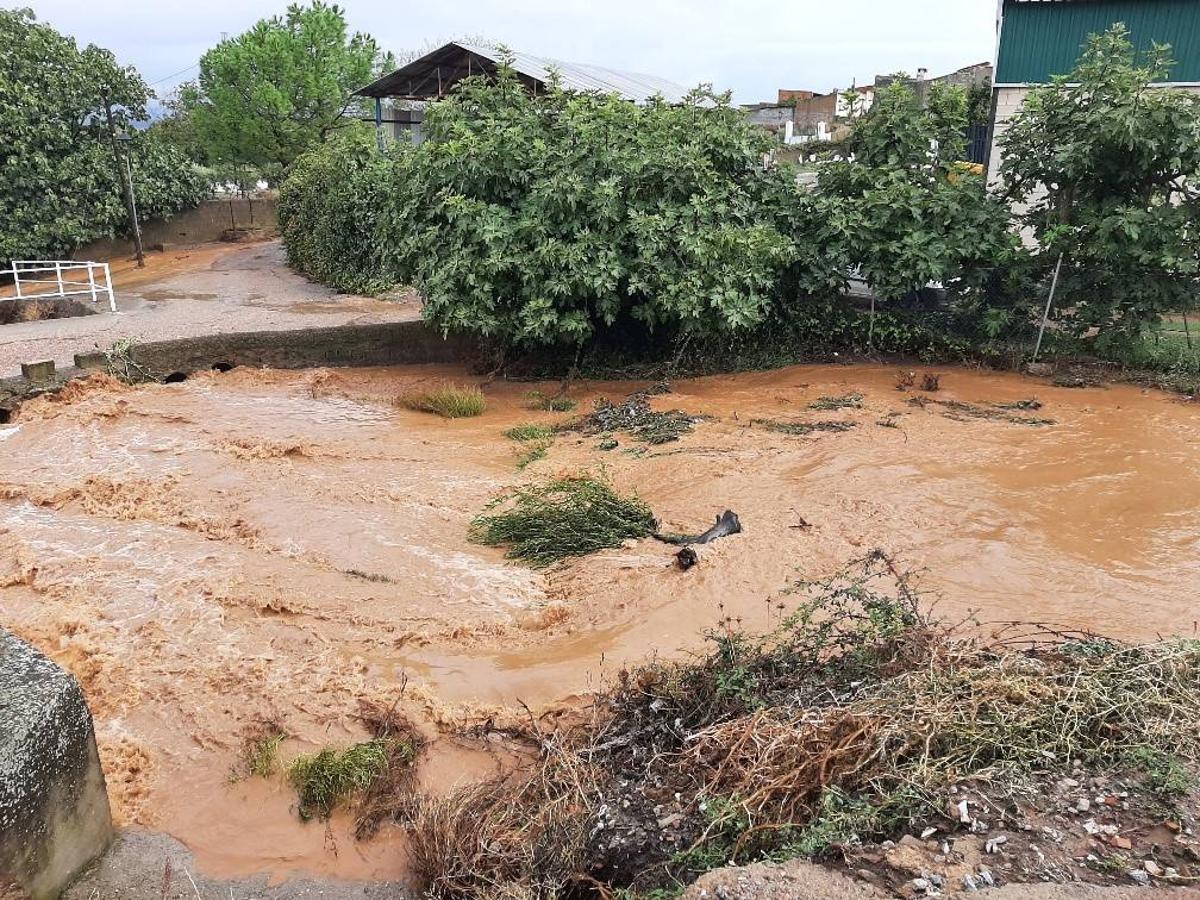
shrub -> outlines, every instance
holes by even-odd
[[[405,407],[417,411],[432,413],[448,418],[474,417],[482,414],[486,407],[486,400],[481,389],[475,386],[446,385],[426,392],[411,394],[400,399],[400,404]]]
[[[517,488],[489,503],[487,513],[476,518],[471,524],[470,538],[478,543],[508,546],[508,556],[543,566],[571,556],[585,555],[600,549],[618,547],[627,539],[647,536],[655,529],[655,519],[649,507],[636,496],[620,496],[606,480],[583,474],[557,478],[541,484]]]
[[[1159,44],[1139,55],[1124,24],[1116,24],[1103,34],[1091,35],[1073,71],[1031,91],[999,141],[1005,154],[1000,170],[1005,197],[1024,205],[1023,222],[1038,240],[1043,271],[1052,268],[1059,256],[1063,259],[1054,313],[1070,333],[1081,336],[1097,331],[1098,345],[1134,343],[1144,326],[1172,310],[1185,310],[1195,303],[1200,276],[1200,200],[1194,187],[1200,175],[1200,99],[1189,92],[1160,86],[1171,79],[1170,48]]]
[[[763,321],[774,303],[779,273],[791,259],[791,240],[778,230],[765,196],[787,180],[763,172],[762,156],[769,142],[725,96],[698,89],[681,105],[652,101],[640,106],[610,95],[553,90],[531,97],[512,70],[502,65],[495,80],[465,79],[449,98],[428,107],[423,144],[393,148],[386,157],[367,160],[368,140],[321,148],[297,162],[281,193],[281,220],[290,260],[308,276],[340,286],[376,285],[408,276],[425,297],[425,318],[443,329],[481,335],[504,349],[581,344],[621,322],[643,328],[707,332],[742,329]]]
[[[356,127],[297,159],[280,189],[278,209],[279,226],[290,267],[309,278],[346,292],[377,294],[404,280],[404,272],[389,270],[375,234],[376,222],[388,200],[389,159],[376,153],[374,137],[367,127]]]

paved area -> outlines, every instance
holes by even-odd
[[[393,301],[339,294],[323,286],[311,283],[287,269],[281,244],[273,241],[248,245],[219,244],[148,254],[146,269],[139,270],[125,259],[111,264],[119,311],[111,314],[102,303],[98,315],[0,325],[0,377],[18,374],[21,363],[52,358],[59,366],[71,365],[75,353],[107,348],[123,338],[143,342],[227,332],[292,329],[347,324],[364,324],[417,319],[420,311],[419,299],[411,293]]]

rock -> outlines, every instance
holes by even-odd
[[[113,833],[106,788],[97,753],[91,715],[77,681],[37,651],[0,628],[0,885],[11,879],[35,900],[55,898],[83,867],[105,850]]]
[[[921,834],[921,839],[923,840],[927,839],[937,832],[938,828],[930,826],[924,829]]]
[[[1143,868],[1145,872],[1154,877],[1159,877],[1162,873],[1162,869],[1154,860],[1146,860],[1143,864]]]
[[[1142,886],[1148,886],[1150,883],[1150,877],[1144,870],[1131,870],[1128,874],[1131,879],[1136,883]]]
[[[1110,845],[1119,849],[1128,850],[1132,848],[1132,841],[1124,836],[1117,835],[1110,839]]]
[[[960,823],[969,824],[971,820],[968,801],[964,799],[957,804],[958,820],[959,818]]]
[[[1088,812],[1090,810],[1091,804],[1087,798],[1079,798],[1075,806],[1075,811],[1082,813]]]
[[[985,853],[990,854],[995,854],[1000,852],[1000,848],[1009,840],[1006,835],[998,835],[988,840],[985,844]]]

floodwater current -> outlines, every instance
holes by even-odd
[[[100,376],[29,404],[0,435],[0,621],[72,670],[88,694],[117,819],[166,831],[184,841],[210,875],[311,873],[373,879],[403,876],[402,837],[394,831],[356,845],[345,821],[301,824],[282,780],[228,779],[246,728],[270,718],[287,727],[284,757],[364,737],[356,716],[360,698],[401,703],[433,736],[441,726],[525,716],[518,700],[534,708],[572,703],[632,662],[699,648],[706,630],[729,618],[756,629],[776,622],[792,580],[825,576],[877,546],[923,574],[921,583],[947,618],[975,617],[984,629],[1009,621],[1037,621],[1135,639],[1197,631],[1200,578],[1200,413],[1175,397],[1127,384],[1070,390],[1021,376],[942,367],[940,390],[915,406],[886,366],[813,366],[679,381],[653,405],[708,416],[679,442],[647,447],[621,434],[617,449],[602,451],[597,437],[561,433],[545,457],[518,471],[519,447],[502,433],[519,422],[565,422],[571,415],[529,410],[524,393],[556,386],[487,382],[488,411],[476,419],[446,420],[396,407],[395,398],[426,385],[475,380],[453,367],[416,366],[388,369],[212,372],[179,384],[130,388]],[[671,547],[648,539],[540,571],[504,560],[503,552],[467,542],[468,523],[491,498],[513,484],[579,468],[603,469],[621,490],[637,490],[669,531],[700,532],[726,507],[738,513],[745,532],[699,548],[699,564],[685,573],[673,565]],[[435,790],[488,774],[497,763],[487,750],[441,736],[427,755],[421,778]],[[796,436],[763,428],[762,421],[848,421],[851,430]],[[639,384],[580,382],[570,389],[584,411],[600,396],[619,399]],[[861,393],[862,406],[822,412],[808,408],[817,397]],[[1054,420],[1041,426],[973,415],[979,411]],[[1029,399],[1042,403],[1037,411],[993,407]]]

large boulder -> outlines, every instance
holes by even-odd
[[[104,851],[113,835],[113,827],[103,774],[99,762],[91,715],[82,692],[75,679],[29,645],[0,628],[0,895],[17,888],[36,900],[56,898],[82,868]]]

